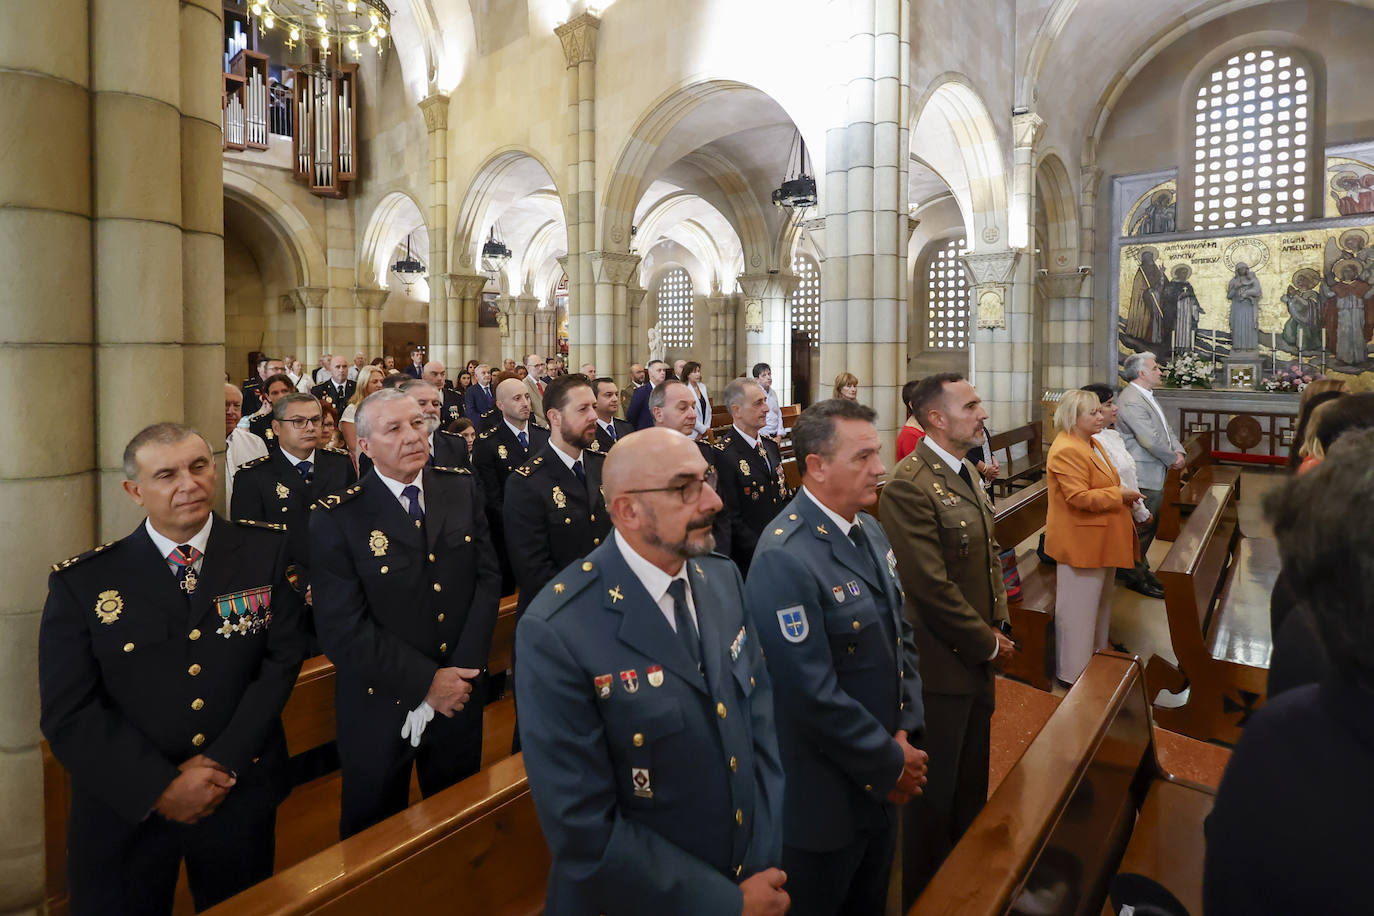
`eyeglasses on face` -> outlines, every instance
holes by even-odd
[[[715,468],[708,468],[701,478],[692,478],[681,484],[665,487],[637,489],[624,491],[628,494],[639,494],[676,492],[683,505],[689,505],[694,503],[700,498],[703,485],[710,487],[713,491],[717,490],[718,476]]]
[[[318,426],[322,425],[323,419],[321,415],[317,415],[312,417],[291,417],[282,419],[280,422],[289,424],[297,430],[302,430],[308,427]]]

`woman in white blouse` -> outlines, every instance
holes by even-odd
[[[1106,384],[1094,383],[1083,386],[1083,390],[1096,394],[1101,402],[1103,429],[1092,437],[1102,446],[1121,477],[1121,486],[1126,489],[1138,490],[1138,474],[1135,462],[1126,447],[1123,438],[1114,426],[1118,411],[1118,407],[1115,401],[1115,390]],[[1162,584],[1150,569],[1146,558],[1142,556],[1134,570],[1118,570],[1116,577],[1118,582],[1133,590],[1150,597],[1163,598]],[[1149,520],[1151,516],[1142,499],[1130,507],[1133,519],[1138,526]]]
[[[694,431],[696,438],[700,439],[706,435],[710,428],[711,422],[711,406],[706,387],[702,379],[702,367],[700,363],[695,361],[689,361],[683,366],[683,380],[696,398],[697,419]]]

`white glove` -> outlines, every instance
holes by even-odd
[[[400,736],[403,740],[408,739],[413,747],[418,747],[423,733],[428,723],[434,717],[434,710],[427,702],[423,701],[420,705],[413,710],[406,713],[406,718],[401,730]]]

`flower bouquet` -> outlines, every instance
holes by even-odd
[[[1297,364],[1293,364],[1287,369],[1278,372],[1272,376],[1262,379],[1258,389],[1267,392],[1302,392],[1313,380],[1313,376],[1303,367]]]
[[[1199,387],[1211,389],[1214,376],[1214,371],[1211,362],[1203,359],[1195,353],[1188,352],[1179,356],[1166,366],[1164,372],[1166,381],[1171,387],[1186,388]]]

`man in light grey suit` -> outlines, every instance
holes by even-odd
[[[1117,399],[1118,411],[1116,426],[1137,466],[1139,486],[1152,517],[1140,533],[1141,560],[1135,574],[1124,581],[1129,588],[1152,597],[1163,598],[1163,586],[1149,569],[1146,553],[1155,536],[1166,473],[1171,468],[1182,468],[1185,463],[1183,447],[1171,429],[1164,413],[1152,392],[1162,383],[1163,373],[1153,353],[1134,353],[1124,361],[1121,374],[1126,383]]]

